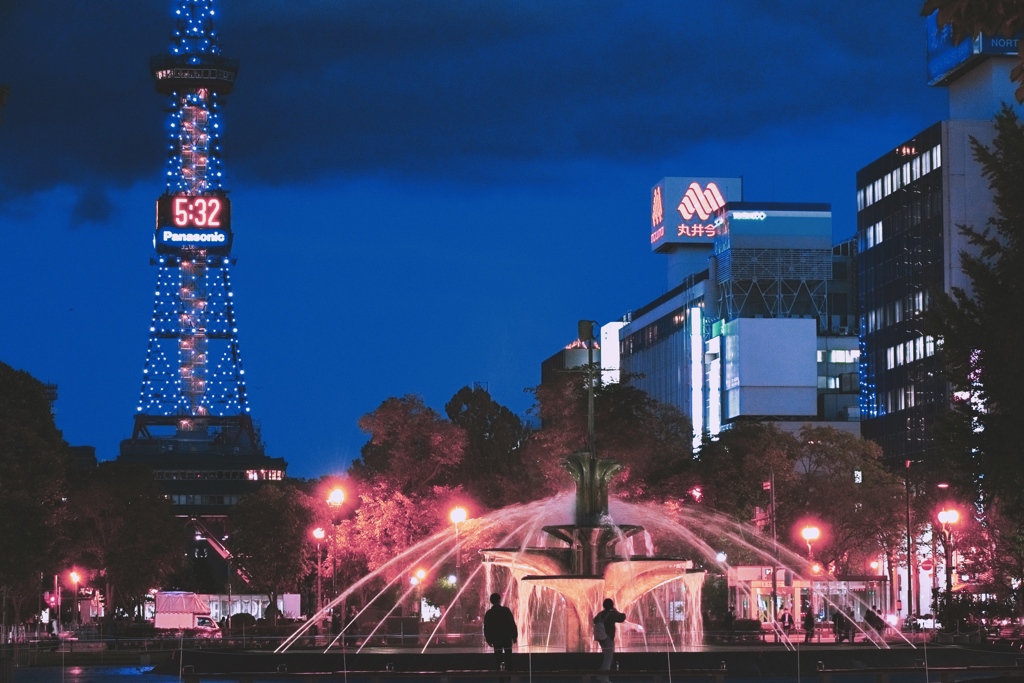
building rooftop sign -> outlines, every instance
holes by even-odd
[[[966,38],[956,45],[953,44],[952,28],[949,24],[940,29],[938,25],[937,10],[926,18],[928,85],[946,85],[971,69],[977,63],[988,57],[995,56],[1017,56],[1020,34],[1009,38],[998,36],[993,37],[982,34]]]
[[[669,177],[663,179],[652,189],[651,212],[651,234],[650,238],[652,250],[660,252],[676,250],[681,245],[705,245],[713,243],[716,232],[714,216],[728,201],[742,201],[742,178]]]

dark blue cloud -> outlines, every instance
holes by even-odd
[[[282,2],[275,0],[224,0],[218,20],[226,53],[242,59],[238,87],[227,108],[225,143],[231,180],[286,183],[326,176],[392,173],[473,179],[500,176],[502,167],[521,175],[522,165],[586,158],[644,163],[672,157],[709,140],[736,140],[772,128],[827,121],[839,124],[882,115],[894,108],[934,108],[942,95],[922,89],[923,28],[915,6],[888,3],[746,2],[717,3],[572,1],[550,2]],[[0,162],[0,195],[44,189],[60,182],[105,181],[122,185],[144,178],[156,178],[161,165],[161,103],[149,80],[146,57],[165,48],[171,24],[169,2],[18,0],[7,8],[0,23],[0,41],[13,58],[0,65],[0,80],[12,84],[11,100],[1,133],[10,152]]]

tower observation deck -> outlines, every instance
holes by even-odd
[[[121,443],[121,459],[150,465],[159,481],[211,482],[172,494],[172,502],[193,514],[232,504],[254,481],[283,478],[286,465],[282,458],[267,458],[251,417],[239,344],[231,281],[233,233],[231,203],[224,186],[221,107],[238,74],[238,61],[221,56],[214,0],[177,0],[174,5],[175,26],[169,51],[150,59],[150,69],[158,92],[168,98],[166,184],[164,193],[157,199],[153,265],[158,267],[155,296],[141,389],[132,438]],[[248,487],[226,485],[230,480],[251,483]]]

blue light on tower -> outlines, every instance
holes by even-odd
[[[238,69],[237,61],[223,57],[213,25],[214,0],[178,0],[174,10],[175,26],[169,51],[152,59],[150,65],[157,91],[168,97],[166,189],[157,202],[157,220],[154,244],[159,256],[153,262],[159,267],[144,375],[137,412],[142,415],[177,416],[192,418],[241,415],[249,411],[244,381],[230,281],[232,233],[230,219],[230,201],[224,191],[220,111],[224,96],[231,92]],[[181,419],[179,429],[201,429],[203,420]]]

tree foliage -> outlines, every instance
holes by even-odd
[[[481,388],[462,387],[445,406],[445,411],[451,423],[462,429],[465,436],[464,456],[451,481],[462,486],[471,498],[493,509],[529,499],[532,492],[527,485],[530,479],[523,474],[523,453],[530,431],[520,418],[507,408],[495,402],[488,392]]]
[[[313,547],[309,540],[315,518],[313,504],[304,493],[291,484],[265,484],[256,493],[244,495],[232,510],[229,517],[232,528],[231,545],[234,555],[251,576],[250,589],[268,593],[271,605],[276,605],[278,596],[284,592],[297,589],[301,579],[316,566],[312,556]],[[275,608],[271,617],[275,624],[278,616]]]
[[[850,433],[827,427],[804,426],[798,435],[782,432],[770,423],[739,423],[703,444],[697,466],[703,504],[741,520],[758,522],[765,534],[769,534],[771,491],[764,485],[774,479],[776,506],[776,526],[779,542],[800,551],[803,542],[798,533],[806,524],[820,527],[823,536],[814,546],[815,557],[840,572],[863,573],[865,559],[882,553],[894,560],[903,536],[900,514],[902,510],[902,481],[883,466],[879,447]]]
[[[626,383],[597,384],[594,389],[595,433],[595,450],[599,457],[613,459],[624,465],[624,471],[612,481],[614,495],[636,500],[675,495],[679,491],[688,489],[693,480],[692,427],[690,421],[675,408],[658,402],[643,391]],[[541,427],[531,435],[526,451],[527,464],[537,476],[535,490],[546,495],[571,487],[571,479],[561,465],[565,455],[588,448],[587,415],[587,381],[600,371],[596,368],[566,372],[532,390],[537,400],[532,412],[541,419]]]
[[[946,374],[956,392],[953,410],[945,426],[951,437],[945,441],[956,449],[945,457],[967,471],[981,495],[1001,498],[1004,511],[1014,509],[1024,512],[1024,473],[1019,466],[1018,450],[1024,441],[1024,393],[1020,389],[1024,380],[1024,319],[1020,314],[1024,291],[1024,191],[1024,127],[1008,106],[995,119],[996,136],[990,149],[973,140],[974,152],[993,190],[997,212],[985,228],[959,227],[976,251],[960,253],[962,267],[970,282],[970,291],[956,287],[949,296],[939,293],[937,311],[930,323],[939,340]]]
[[[387,398],[375,411],[364,416],[359,421],[360,428],[371,436],[369,442],[362,447],[360,459],[354,462],[350,471],[356,476],[366,481],[386,481],[398,491],[408,495],[417,491],[426,491],[432,486],[449,484],[461,465],[466,445],[466,435],[462,429],[441,417],[437,412],[425,405],[421,397],[408,395],[400,398]]]
[[[954,44],[979,33],[1010,38],[1024,30],[1024,0],[926,0],[922,8],[922,15],[927,16],[938,10],[937,20],[940,27],[948,25],[952,27]],[[1020,61],[1011,73],[1011,81],[1022,84],[1016,90],[1015,95],[1018,102],[1024,103],[1024,46],[1019,46]]]
[[[142,603],[143,598],[150,589],[161,586],[164,580],[180,568],[184,559],[185,541],[184,530],[174,517],[172,509],[147,468],[111,461],[100,463],[97,469],[76,480],[69,499],[69,507],[73,512],[73,518],[68,524],[74,563],[79,566],[92,569],[104,591],[107,619],[114,619],[119,608]]]
[[[68,460],[67,445],[55,425],[43,385],[29,374],[0,363],[0,590],[5,597],[14,597],[23,593],[38,594],[40,573],[53,574],[58,565]]]

